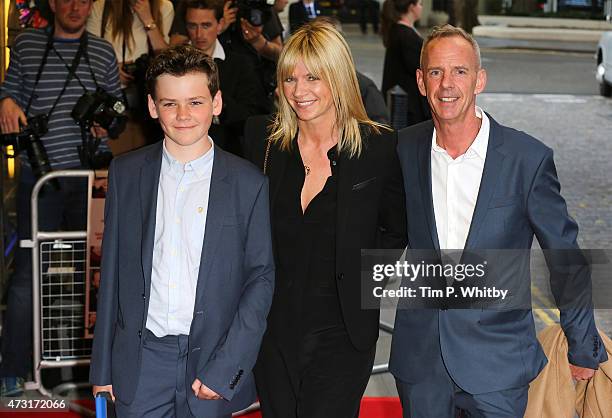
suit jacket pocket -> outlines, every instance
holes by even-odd
[[[352,186],[352,190],[354,191],[358,191],[363,189],[372,184],[377,180],[377,177],[372,177],[372,178],[362,181]]]
[[[495,208],[513,205],[522,202],[523,198],[523,194],[517,194],[519,195],[514,195],[495,198],[491,200],[488,207],[491,208]]]

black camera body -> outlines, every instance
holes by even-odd
[[[28,118],[27,125],[23,127],[20,133],[6,134],[0,135],[0,145],[5,146],[14,146],[16,153],[19,153],[25,149],[29,163],[36,178],[39,178],[52,171],[48,156],[45,148],[40,138],[48,132],[48,116],[44,114]]]
[[[249,22],[252,26],[261,26],[270,19],[272,12],[272,7],[274,4],[274,0],[234,0],[232,7],[237,7],[238,11],[237,15],[238,19],[243,18]]]
[[[150,64],[151,58],[148,54],[144,54],[139,57],[132,63],[123,64],[121,69],[136,79],[142,78],[144,81],[146,74],[146,72]]]
[[[125,127],[126,121],[126,106],[123,101],[111,95],[102,89],[98,89],[94,92],[85,92],[79,99],[73,108],[71,115],[74,120],[82,127],[91,127],[96,123],[106,130],[111,138],[117,138]]]

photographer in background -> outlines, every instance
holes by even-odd
[[[28,157],[22,154],[21,172],[17,194],[18,235],[20,240],[31,238],[30,201],[33,187],[39,176],[51,170],[78,169],[91,162],[90,157],[83,162],[78,148],[84,144],[83,134],[89,137],[89,132],[83,132],[72,116],[73,110],[83,111],[83,107],[74,107],[80,99],[97,91],[120,97],[121,93],[115,55],[109,43],[85,32],[85,25],[93,4],[93,0],[49,0],[49,5],[55,14],[53,27],[48,31],[29,29],[18,36],[12,49],[6,79],[0,88],[0,125],[2,144],[8,143],[10,134],[22,132],[19,136],[20,146],[27,151]],[[24,380],[31,371],[32,349],[32,264],[30,249],[18,248],[16,255],[16,270],[9,284],[7,309],[4,320],[2,340],[2,362],[0,366],[1,385],[0,396],[18,396],[22,393]],[[82,230],[86,227],[87,207],[87,181],[77,178],[63,178],[39,196],[38,221],[41,230]],[[104,129],[94,128],[97,147],[96,156],[108,151]]]
[[[275,0],[269,9],[269,16],[264,14],[265,19],[263,24],[259,24],[255,15],[249,16],[248,11],[242,16],[239,12],[240,22],[240,27],[243,36],[243,40],[250,44],[253,49],[263,56],[276,63],[283,45],[283,27],[278,14],[282,12],[286,6],[288,2],[287,0]]]
[[[112,44],[117,58],[122,87],[127,101],[131,119],[121,141],[123,148],[115,151],[124,152],[139,147],[150,141],[163,138],[157,123],[152,121],[148,113],[144,82],[146,69],[152,56],[169,46],[169,32],[174,16],[174,8],[170,0],[97,0],[94,4],[87,25],[87,31],[108,40]]]
[[[186,16],[187,4],[191,1],[187,0],[178,0],[178,4],[176,5],[174,19],[170,31],[170,46],[189,44],[190,40],[187,30],[185,20]],[[213,0],[218,4],[214,7],[222,7],[222,19],[219,20],[220,25],[219,34],[223,33],[231,25],[236,22],[238,9],[235,5],[233,1]]]
[[[238,5],[237,21],[218,37],[226,51],[244,54],[249,57],[260,79],[266,94],[263,103],[267,113],[272,111],[274,100],[274,92],[276,88],[276,62],[283,46],[282,35],[283,29],[278,18],[278,13],[274,6],[262,0],[248,2],[244,0],[238,0],[234,3]]]
[[[185,24],[191,45],[197,48],[213,59],[218,69],[220,88],[223,101],[221,113],[213,119],[209,132],[215,143],[225,150],[238,155],[242,155],[240,144],[243,135],[245,122],[248,117],[262,113],[266,110],[260,106],[260,99],[263,95],[263,89],[247,57],[241,54],[225,51],[217,37],[223,26],[223,10],[220,2],[213,0],[187,0],[184,4],[186,5]]]
[[[223,19],[220,20],[221,24],[218,38],[226,52],[236,53],[246,57],[254,69],[265,93],[258,101],[259,107],[263,109],[263,113],[270,113],[272,109],[274,91],[276,87],[276,61],[282,48],[283,42],[282,38],[283,28],[279,18],[278,13],[282,12],[287,4],[287,0],[277,0],[268,5],[268,0],[214,0],[219,2],[219,7],[223,6]],[[178,45],[190,42],[185,23],[185,11],[188,0],[183,0],[179,5],[171,31],[171,45]]]

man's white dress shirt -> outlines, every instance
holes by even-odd
[[[432,193],[435,218],[440,249],[463,250],[467,239],[478,194],[485,162],[489,139],[490,123],[488,118],[481,108],[475,107],[476,115],[482,119],[480,129],[472,144],[464,154],[454,159],[442,148],[437,144],[435,127],[432,138],[431,159]]]

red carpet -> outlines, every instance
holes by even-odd
[[[398,398],[390,397],[383,397],[369,398],[362,398],[360,418],[401,418],[401,407]],[[0,412],[0,418],[82,418],[81,415],[73,412],[59,413],[44,412],[34,413],[15,411],[9,412]],[[261,414],[257,412],[242,416],[245,418],[261,418]],[[93,401],[84,401],[80,403],[93,409]]]

